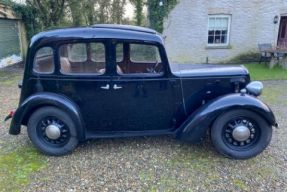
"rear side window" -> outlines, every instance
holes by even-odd
[[[105,73],[106,60],[105,51],[105,45],[102,43],[74,43],[72,44],[65,44],[61,46],[60,47],[59,52],[60,58],[61,72],[67,74],[93,74],[100,75]]]
[[[79,44],[71,44],[67,46],[68,52],[67,50],[68,56],[69,61],[74,62],[85,62],[87,59],[87,48],[86,44],[82,43],[77,43]]]
[[[92,43],[90,44],[91,52],[91,60],[94,62],[103,62],[104,64],[105,60],[105,48],[104,44],[100,43]]]
[[[45,74],[49,74],[54,72],[54,58],[53,49],[50,47],[45,47],[41,48],[37,51],[35,56],[34,58],[33,67],[33,71],[37,73]]]

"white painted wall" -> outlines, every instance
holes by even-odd
[[[208,56],[210,63],[216,63],[226,61],[242,53],[253,52],[257,51],[258,43],[271,43],[276,46],[279,27],[279,23],[275,25],[273,22],[275,15],[287,15],[287,0],[203,0],[181,0],[170,13],[164,24],[164,28],[163,35],[165,39],[166,47],[170,62],[175,63],[205,63]],[[207,48],[208,22],[208,14],[231,14],[230,44],[228,49],[213,49]]]

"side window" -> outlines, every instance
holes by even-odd
[[[54,62],[54,58],[53,49],[50,47],[43,47],[38,50],[35,55],[33,65],[33,71],[37,73],[45,74],[49,74],[54,72],[54,67],[55,69]]]
[[[129,58],[127,61],[123,62],[118,62],[119,58],[122,58],[123,51],[119,50],[123,48],[122,44],[118,44],[117,47],[116,57],[117,59],[117,68],[118,74],[123,75],[127,74],[148,75],[156,75],[163,74],[163,66],[160,55],[158,47],[154,45],[145,44],[141,44],[131,43],[132,44],[128,44],[129,50]],[[123,71],[120,74],[119,71]]]
[[[158,49],[157,47],[153,45],[135,44],[130,44],[130,59],[132,62],[145,63],[160,62],[160,58]]]
[[[105,73],[106,60],[105,53],[105,45],[102,43],[75,43],[73,44],[65,44],[61,46],[60,47],[59,52],[60,58],[61,72],[67,74],[91,74],[100,75]]]

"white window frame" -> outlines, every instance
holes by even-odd
[[[212,15],[208,15],[208,20],[207,37],[207,46],[210,47],[225,47],[229,46],[230,42],[230,38],[231,22],[231,15],[223,14],[214,14]],[[211,18],[227,18],[228,20],[227,38],[227,42],[225,43],[214,44],[212,43],[213,44],[208,43],[209,33],[209,29],[210,23],[209,23]]]

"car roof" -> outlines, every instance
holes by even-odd
[[[50,44],[54,42],[62,41],[66,41],[80,39],[119,39],[136,40],[140,40],[150,42],[155,42],[163,44],[162,37],[155,30],[143,27],[127,25],[105,24],[98,24],[93,26],[83,27],[78,27],[68,28],[56,29],[43,32],[39,33],[31,38],[30,48],[33,47],[45,46],[46,44]]]
[[[149,28],[137,26],[127,25],[110,24],[98,24],[91,26],[94,28],[98,28],[115,29],[131,31],[147,33],[155,34],[158,33],[154,30]]]

